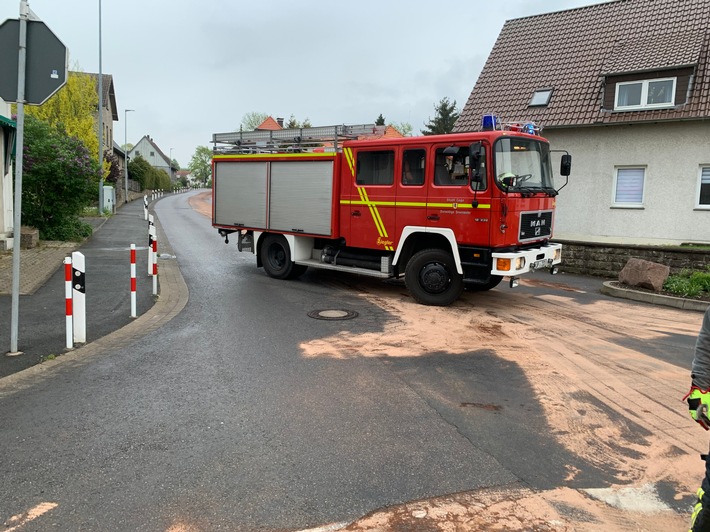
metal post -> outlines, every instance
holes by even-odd
[[[24,130],[25,75],[26,70],[27,23],[29,12],[29,6],[27,0],[21,0],[20,5],[19,40],[18,73],[17,108],[17,124],[14,203],[13,242],[13,271],[11,317],[11,338],[9,355],[13,356],[21,354],[18,349],[19,311],[20,265],[21,229],[21,209],[23,164]]]
[[[103,185],[104,181],[103,176],[103,98],[102,59],[102,45],[101,0],[98,1],[99,16],[99,62],[98,85],[99,100],[98,115],[98,129],[99,151],[98,155],[99,169],[99,205],[98,212],[99,216],[103,216]]]
[[[124,112],[124,174],[125,196],[125,202],[123,203],[128,203],[128,161],[127,136],[127,113],[135,111],[132,109],[125,109]]]
[[[174,148],[171,147],[169,150],[170,154],[169,161],[169,179],[171,186],[172,184],[172,152]]]

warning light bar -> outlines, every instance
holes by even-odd
[[[496,130],[520,132],[532,135],[540,135],[543,127],[536,125],[533,121],[525,122],[501,123],[498,117],[492,114],[487,115],[483,115],[481,129],[484,131],[492,131]]]

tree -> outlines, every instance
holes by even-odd
[[[23,166],[22,217],[25,224],[38,228],[42,239],[57,240],[79,240],[91,234],[91,227],[78,219],[83,209],[93,201],[98,184],[99,168],[95,158],[91,157],[86,147],[79,139],[65,135],[45,122],[30,115],[25,118]]]
[[[69,72],[66,84],[46,102],[40,106],[25,106],[26,116],[32,116],[45,122],[56,129],[79,139],[86,147],[90,156],[97,161],[99,143],[97,133],[95,115],[98,105],[98,94],[95,80],[89,75],[82,72]]]
[[[188,169],[195,178],[206,186],[207,182],[211,177],[211,170],[212,152],[207,146],[198,146],[195,151],[188,165]]]
[[[129,178],[140,183],[141,189],[152,188],[147,186],[147,182],[151,174],[152,166],[140,155],[135,155],[128,164],[128,170]]]
[[[378,126],[384,126],[385,124],[385,120],[384,116],[380,113],[378,117],[375,122],[375,125]]]
[[[105,151],[104,156],[105,163],[108,163],[109,169],[108,174],[103,177],[107,182],[116,184],[118,180],[122,175],[119,165],[118,157],[111,151]]]
[[[176,170],[181,170],[181,168],[179,164],[176,159],[172,159],[172,168]]]
[[[434,106],[436,113],[435,117],[425,124],[426,130],[420,131],[424,135],[447,134],[452,132],[455,123],[460,114],[456,111],[456,101],[450,102],[447,96],[440,100],[439,104]]]
[[[266,120],[270,116],[264,113],[254,112],[249,112],[244,115],[241,122],[239,130],[249,131],[254,130]]]
[[[412,125],[407,122],[400,122],[398,123],[394,122],[389,124],[389,126],[393,127],[397,130],[404,136],[411,136],[413,129]]]
[[[123,150],[125,154],[127,154],[134,148],[134,144],[130,143],[125,144],[121,145],[121,149]]]

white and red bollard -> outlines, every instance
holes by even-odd
[[[154,224],[154,220],[153,215],[149,215],[148,219],[149,223],[149,227],[148,230],[149,234],[148,241],[148,276],[153,275],[153,242],[155,238],[156,232]]]
[[[130,299],[131,311],[130,318],[137,318],[136,301],[136,248],[135,244],[130,244],[130,275],[131,279],[130,284],[130,292],[131,290]]]
[[[157,252],[157,236],[154,236],[153,239],[153,281],[153,295],[157,297],[158,291],[158,275]]]
[[[86,343],[86,337],[85,272],[85,258],[83,254],[79,252],[73,252],[71,257],[66,257],[64,261],[65,283],[65,319],[66,327],[65,344],[67,349],[72,349],[75,343]]]
[[[65,285],[65,309],[66,331],[66,349],[73,349],[73,322],[72,287],[72,264],[70,256],[64,259]]]
[[[73,274],[72,285],[73,327],[74,343],[86,343],[86,312],[85,299],[86,295],[85,278],[85,256],[80,252],[72,252],[72,266]]]
[[[144,218],[147,222],[148,218],[148,204],[149,206],[148,200],[148,196],[146,195],[145,194],[143,198],[144,210]]]

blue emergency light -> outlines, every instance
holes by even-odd
[[[482,130],[487,131],[491,131],[497,129],[499,125],[499,121],[496,115],[483,115],[482,120]]]

